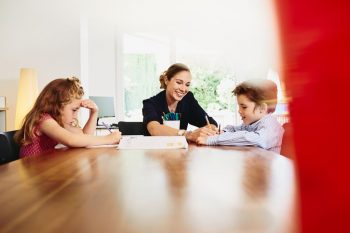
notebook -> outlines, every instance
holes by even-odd
[[[119,149],[186,149],[188,148],[188,144],[185,137],[183,136],[123,136],[119,143],[118,148]]]

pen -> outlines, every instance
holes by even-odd
[[[218,127],[219,135],[221,131],[221,125],[219,123]]]
[[[111,130],[108,126],[108,125],[103,122],[102,123],[107,130],[111,133],[113,132]]]
[[[210,130],[211,128],[211,126],[207,115],[205,115],[205,117],[207,124],[209,128]]]

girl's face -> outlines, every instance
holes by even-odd
[[[76,123],[77,116],[81,105],[81,99],[73,99],[73,101],[63,107],[63,109],[61,113],[62,121],[65,126],[67,125],[72,126]]]
[[[237,96],[237,100],[239,107],[239,113],[241,117],[244,124],[247,125],[251,124],[259,120],[264,116],[267,114],[267,110],[264,108],[256,105],[256,103],[250,100],[246,95],[242,94]]]
[[[165,80],[166,87],[166,91],[167,99],[169,99],[172,101],[179,101],[188,93],[190,84],[192,78],[190,72],[186,71],[182,71],[173,76],[171,80]]]

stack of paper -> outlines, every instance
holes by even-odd
[[[184,149],[188,148],[188,144],[185,137],[183,136],[123,136],[118,146],[118,149]]]

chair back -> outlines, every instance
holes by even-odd
[[[20,149],[19,145],[15,142],[13,137],[16,132],[16,130],[12,131],[4,132],[0,132],[0,164],[8,163],[9,162],[19,159],[19,149]]]
[[[144,135],[145,133],[145,128],[143,124],[143,122],[134,122],[120,121],[119,123],[118,121],[118,126],[119,130],[122,134],[123,135]]]

